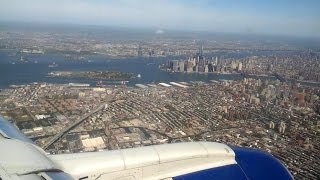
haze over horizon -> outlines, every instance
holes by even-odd
[[[5,0],[0,2],[0,21],[13,22],[19,21],[24,22],[63,23],[79,24],[82,25],[115,26],[165,29],[176,30],[225,32],[232,33],[243,33],[264,34],[315,37],[320,38],[320,11],[317,10],[320,6],[320,1],[314,0],[305,1],[289,0],[280,0],[276,2],[247,0],[240,1],[234,0],[221,1],[217,0],[201,0],[197,1],[187,0],[156,0],[152,1],[148,0],[93,0],[89,1],[83,0],[71,0],[67,1],[59,0],[54,1],[30,0],[28,2],[20,0]]]

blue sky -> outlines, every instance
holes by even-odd
[[[187,30],[226,32],[265,34],[274,34],[293,35],[315,37],[320,37],[320,0],[50,0],[0,0],[0,21],[13,21],[80,24],[135,27],[142,27],[161,29]]]

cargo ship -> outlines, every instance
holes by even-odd
[[[49,68],[53,68],[58,67],[58,63],[57,65],[54,61],[53,63],[48,65]]]

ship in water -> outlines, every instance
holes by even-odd
[[[48,65],[49,68],[53,68],[58,67],[58,63],[57,65],[54,61],[53,63]]]
[[[29,63],[29,60],[26,58],[22,56],[20,56],[20,59],[17,59],[17,61],[14,64],[18,63],[18,64],[25,64],[25,63]],[[13,64],[13,63],[12,64]]]

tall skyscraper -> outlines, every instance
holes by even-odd
[[[203,57],[203,44],[201,43],[199,50],[199,56],[202,57]]]
[[[210,71],[209,70],[208,65],[205,65],[204,73],[205,71],[206,73]]]
[[[187,61],[187,69],[186,67],[187,71],[188,72],[193,72],[193,69],[194,65],[193,61]]]
[[[242,62],[239,62],[238,67],[238,71],[242,71]]]
[[[185,61],[184,63],[184,61],[180,61],[179,64],[179,70],[180,72],[184,72]]]
[[[178,72],[179,70],[179,61],[177,60],[172,61],[173,64],[172,69],[174,72]]]
[[[138,51],[138,56],[142,57],[141,56],[143,55],[142,48],[139,44]]]

